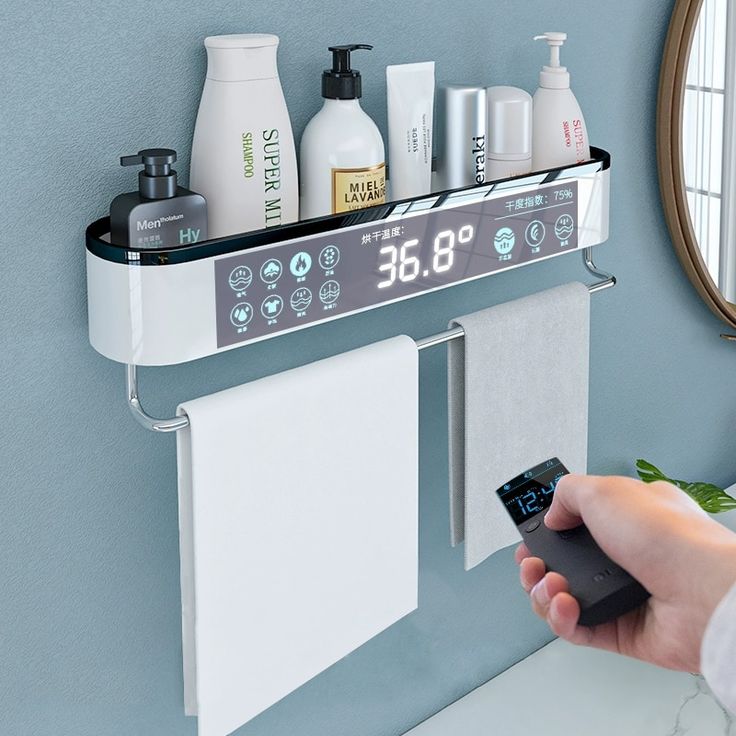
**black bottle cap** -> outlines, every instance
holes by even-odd
[[[175,150],[163,148],[152,148],[139,151],[137,155],[120,157],[121,166],[143,165],[145,169],[139,172],[139,189],[141,196],[150,199],[164,199],[176,196],[177,186],[177,172],[170,167],[178,158]]]
[[[355,99],[362,97],[362,84],[360,72],[351,68],[350,56],[351,52],[360,49],[371,50],[374,46],[366,44],[351,44],[347,45],[329,47],[329,51],[333,53],[333,64],[332,69],[324,70],[322,77],[322,96],[331,99]]]

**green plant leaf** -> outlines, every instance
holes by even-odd
[[[697,502],[702,509],[711,514],[716,514],[736,509],[736,500],[721,488],[713,484],[702,482],[691,482],[669,478],[657,467],[645,460],[639,458],[636,462],[637,472],[641,480],[648,484],[657,481],[664,481],[674,485],[686,493]]]

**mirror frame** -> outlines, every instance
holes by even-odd
[[[665,45],[660,74],[657,115],[657,155],[660,187],[665,216],[676,253],[688,277],[712,312],[732,328],[736,328],[736,306],[727,301],[712,279],[700,251],[690,216],[685,187],[682,126],[688,61],[703,0],[676,0]],[[725,339],[736,339],[732,336],[722,335]]]

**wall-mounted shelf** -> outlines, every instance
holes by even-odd
[[[170,249],[130,249],[109,243],[109,219],[98,220],[87,229],[87,269],[90,342],[97,351],[113,360],[132,365],[164,365],[185,362],[426,293],[602,243],[608,238],[610,156],[605,151],[593,148],[591,162],[314,220]]]

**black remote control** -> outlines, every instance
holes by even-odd
[[[544,524],[544,517],[551,503],[557,483],[568,471],[557,458],[553,458],[508,481],[497,493],[519,530],[530,552],[544,561],[548,570],[560,573],[568,580],[571,594],[578,600],[581,610],[579,624],[586,626],[594,626],[611,621],[643,604],[650,595],[643,586],[624,570],[610,560],[600,548],[584,524],[574,529],[559,532],[551,530]]]

